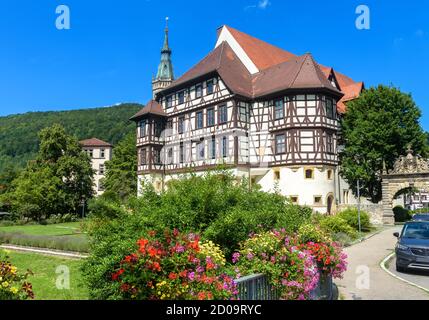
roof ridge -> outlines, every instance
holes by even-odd
[[[305,54],[297,58],[301,58],[305,57],[304,58],[302,61],[301,65],[298,70],[293,79],[290,83],[289,85],[290,87],[294,84],[298,77],[301,72],[302,69],[306,60],[308,54]]]
[[[221,66],[221,64],[223,56],[225,45],[228,44],[226,41],[223,41],[221,45],[221,50],[219,58],[217,67],[216,68],[217,71]]]

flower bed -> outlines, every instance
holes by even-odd
[[[232,264],[227,264],[220,248],[211,242],[202,242],[197,234],[181,234],[175,229],[173,232],[166,232],[161,236],[153,232],[138,241],[135,252],[125,257],[112,275],[112,281],[117,283],[120,294],[124,299],[153,300],[215,300],[238,299],[239,295],[236,281],[243,276],[262,274],[266,277],[267,284],[281,300],[299,300],[312,299],[315,291],[320,289],[321,280],[341,277],[346,268],[345,256],[339,245],[328,241],[319,243],[311,242],[302,243],[297,235],[290,236],[285,230],[275,230],[251,236],[248,240],[243,243],[240,251],[233,254]]]
[[[253,236],[243,244],[242,250],[233,255],[233,261],[236,265],[236,272],[240,275],[258,274],[262,273],[267,277],[273,289],[280,294],[280,299],[289,300],[299,300],[310,299],[313,292],[320,285],[320,276],[336,278],[341,277],[346,269],[346,255],[342,253],[341,247],[334,243],[318,243],[310,242],[301,244],[297,236],[290,236],[283,230],[273,230],[273,231]]]
[[[148,238],[139,239],[137,251],[128,256],[120,263],[120,267],[112,276],[112,280],[118,282],[124,299],[155,300],[217,300],[232,299],[237,295],[236,286],[232,278],[222,271],[225,260],[220,250],[212,243],[201,243],[199,236],[193,234],[183,235],[176,230],[171,233],[167,231],[160,240],[156,238],[155,232],[151,232]]]

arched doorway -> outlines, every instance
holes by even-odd
[[[331,194],[329,194],[327,198],[327,213],[328,215],[332,215],[333,213],[334,200],[334,196]]]
[[[429,162],[418,155],[414,156],[410,147],[408,150],[408,155],[400,157],[396,162],[393,169],[390,173],[385,169],[383,173],[382,182],[383,204],[383,224],[393,225],[395,223],[393,211],[393,201],[396,194],[402,190],[411,188],[422,189],[429,189]]]

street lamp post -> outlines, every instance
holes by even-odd
[[[359,234],[360,239],[362,236],[361,219],[361,207],[360,190],[360,181],[358,178],[357,183],[357,188],[358,206],[358,218]]]

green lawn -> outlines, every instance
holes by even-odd
[[[47,225],[34,225],[12,226],[0,227],[0,232],[15,233],[21,233],[31,235],[59,236],[62,235],[72,235],[81,233],[81,222],[73,222],[71,223],[67,223]]]
[[[88,242],[87,235],[81,231],[83,222],[72,222],[74,223],[69,223],[46,225],[35,225],[13,226],[8,226],[0,227],[0,243],[11,244],[25,246],[46,248],[70,251],[88,252]]]
[[[81,260],[76,260],[53,257],[27,253],[20,253],[8,251],[6,253],[13,265],[14,265],[18,268],[19,272],[25,273],[25,271],[29,269],[35,274],[28,277],[28,281],[32,283],[36,301],[37,300],[88,300],[88,292],[83,281],[80,269],[82,262]],[[56,272],[58,266],[67,266],[70,271],[70,289],[61,290],[56,288],[56,283],[58,275]]]

